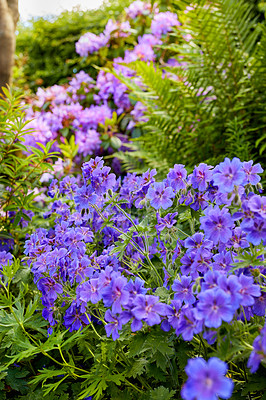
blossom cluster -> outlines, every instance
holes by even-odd
[[[173,331],[185,341],[190,341],[199,333],[211,345],[217,341],[217,334],[223,324],[238,321],[251,321],[253,317],[259,318],[264,326],[266,304],[265,285],[265,265],[262,246],[266,244],[266,207],[265,198],[254,191],[261,191],[260,178],[261,166],[252,162],[242,162],[236,158],[232,160],[226,159],[214,168],[201,162],[189,176],[183,164],[176,164],[162,182],[155,182],[156,170],[149,170],[141,175],[129,174],[121,181],[105,166],[101,157],[97,157],[82,165],[82,183],[73,177],[66,177],[59,182],[53,179],[48,193],[54,201],[45,217],[55,216],[55,225],[49,230],[39,229],[27,240],[25,252],[37,286],[42,294],[43,315],[49,324],[49,334],[61,323],[71,331],[81,329],[86,325],[96,323],[104,326],[107,336],[117,340],[129,324],[132,333],[149,326],[159,325],[164,332]],[[265,327],[254,343],[254,350],[251,354],[249,364],[254,372],[261,361],[265,362]],[[218,390],[214,373],[207,376],[210,393],[227,396],[231,391],[231,385]],[[256,267],[237,265],[242,256],[256,257]],[[183,391],[183,398],[187,399],[197,387],[191,377]],[[194,220],[193,225],[199,230],[190,232],[186,224],[187,219]],[[157,287],[163,288],[167,295],[161,299]],[[252,366],[255,359],[256,367]],[[151,272],[145,275],[147,269]]]
[[[78,146],[78,153],[75,161],[79,164],[91,155],[102,155],[106,149],[111,153],[113,148],[123,150],[123,143],[130,137],[136,123],[147,119],[144,115],[146,108],[139,102],[135,103],[130,99],[127,86],[118,79],[115,74],[134,79],[137,84],[141,85],[138,79],[130,68],[120,63],[127,64],[138,59],[148,62],[159,62],[161,52],[158,46],[169,39],[167,35],[175,27],[180,25],[176,14],[168,12],[160,12],[156,6],[152,6],[149,2],[136,1],[131,4],[125,12],[126,20],[120,21],[108,20],[103,33],[96,35],[92,32],[88,32],[81,36],[76,45],[76,51],[80,56],[85,57],[92,53],[99,52],[101,48],[113,47],[113,41],[130,39],[125,46],[121,44],[121,48],[125,47],[124,56],[111,59],[113,65],[114,73],[100,70],[95,80],[85,72],[81,71],[72,77],[67,85],[55,85],[46,89],[39,88],[26,113],[26,120],[30,122],[26,129],[32,129],[33,133],[26,135],[26,145],[36,147],[37,142],[44,144],[50,141],[54,141],[53,150],[60,150],[60,146],[73,135]],[[130,23],[134,25],[135,19],[142,14],[144,27],[142,36],[136,36],[136,31],[132,29]],[[127,115],[120,127],[119,123],[114,125],[109,122],[115,112],[119,116]],[[118,137],[113,147],[112,137]],[[137,42],[134,47],[132,42]],[[102,132],[105,125],[106,130]]]

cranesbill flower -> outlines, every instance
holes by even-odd
[[[173,227],[176,222],[176,220],[174,219],[178,214],[178,212],[174,212],[176,213],[169,213],[164,217],[160,217],[159,213],[156,214],[158,223],[155,227],[158,232],[162,232],[165,228],[170,229]]]
[[[232,305],[235,309],[236,310],[240,305],[242,297],[239,291],[241,289],[241,285],[237,276],[233,275],[231,275],[228,277],[224,276],[226,275],[221,275],[218,279],[218,284],[219,288],[223,290],[226,293],[230,295]]]
[[[192,236],[185,239],[184,244],[185,247],[190,250],[203,248],[212,249],[213,245],[213,242],[204,238],[204,234],[200,232],[197,232]]]
[[[48,278],[42,278],[38,281],[37,286],[37,288],[42,292],[44,300],[48,300],[49,302],[53,302],[57,299],[58,295],[59,294],[63,293],[63,288],[61,284],[57,283],[54,279]]]
[[[171,187],[176,191],[178,191],[186,188],[187,182],[186,183],[187,172],[183,164],[176,164],[175,163],[174,168],[170,169],[169,174],[168,172],[167,178],[169,181]]]
[[[13,261],[13,257],[11,253],[5,251],[1,251],[0,254],[0,266],[5,266],[9,263],[10,265]]]
[[[160,324],[161,320],[160,315],[166,315],[166,309],[165,304],[159,303],[159,296],[147,295],[137,295],[137,296],[133,303],[135,307],[132,309],[132,313],[136,319],[140,320],[144,320],[150,327],[156,324]]]
[[[247,364],[248,368],[250,368],[251,373],[253,373],[257,371],[262,360],[266,361],[266,326],[265,324],[263,328],[261,331],[260,335],[256,337],[253,343],[253,350],[250,356]]]
[[[157,210],[161,208],[166,209],[170,207],[174,203],[171,199],[175,197],[175,195],[172,188],[170,187],[165,187],[165,184],[162,182],[155,182],[149,189],[146,198],[150,200],[150,202],[151,206],[155,208]]]
[[[64,317],[64,323],[67,329],[69,328],[69,331],[72,332],[72,331],[81,329],[82,330],[84,324],[88,325],[90,322],[89,316],[82,314],[79,306],[77,306],[76,302],[73,302],[70,307],[66,310]]]
[[[195,297],[192,292],[192,282],[191,284],[192,279],[191,277],[183,276],[182,275],[180,281],[176,279],[175,278],[174,282],[172,286],[172,290],[176,293],[174,293],[174,299],[177,300],[183,301],[187,304],[192,304],[196,301]]]
[[[254,283],[253,277],[251,277],[247,276],[242,273],[239,278],[239,282],[241,286],[242,287],[238,290],[242,297],[241,302],[242,307],[243,306],[249,306],[254,305],[255,301],[254,297],[258,297],[261,295],[261,291],[259,285]]]
[[[263,239],[263,241],[264,245],[266,242],[266,220],[261,218],[255,218],[245,221],[242,222],[241,226],[243,229],[247,234],[247,241],[255,245],[259,245]]]
[[[92,186],[83,186],[77,190],[75,195],[74,198],[78,210],[91,208],[90,207],[90,204],[95,204],[97,199],[97,196]]]
[[[219,206],[214,206],[213,209],[210,205],[205,211],[205,216],[201,217],[200,220],[201,224],[200,228],[204,230],[206,238],[212,240],[215,245],[219,242],[226,243],[232,236],[232,229],[234,225],[232,218],[228,211],[228,209],[224,207],[225,208],[220,209]]]
[[[114,341],[119,338],[120,334],[119,336],[118,330],[121,330],[122,328],[122,321],[115,315],[109,310],[107,310],[105,314],[105,320],[109,323],[105,325],[105,328],[107,336],[108,338],[112,333],[112,337]]]
[[[208,201],[207,203],[208,197],[209,196],[205,193],[195,193],[194,195],[194,199],[193,203],[190,204],[190,206],[193,210],[197,211],[201,208],[203,210],[207,208],[208,206]]]
[[[212,265],[213,269],[221,272],[225,272],[229,271],[232,267],[233,262],[232,257],[230,252],[221,251],[213,256],[213,259],[214,261]]]
[[[212,178],[212,171],[209,170],[213,167],[211,167],[204,163],[200,163],[199,166],[194,168],[191,178],[191,182],[192,186],[194,189],[198,189],[200,191],[204,191],[207,189],[208,185]]]
[[[182,389],[181,395],[184,400],[218,400],[218,396],[223,399],[227,399],[230,398],[233,390],[233,381],[225,376],[227,369],[227,364],[215,357],[211,357],[207,362],[201,358],[190,359],[185,369],[188,376],[188,379]]]
[[[93,188],[98,195],[103,194],[109,189],[113,189],[116,183],[116,179],[115,174],[111,173],[110,175],[109,173],[111,169],[110,167],[104,166],[102,169],[98,168],[92,171],[91,182],[91,184]]]
[[[232,245],[236,250],[240,248],[244,249],[245,248],[249,247],[249,245],[246,239],[246,235],[241,228],[242,227],[237,227],[233,230],[233,234],[231,239],[228,244],[230,248]]]
[[[259,163],[254,165],[252,160],[248,162],[243,162],[243,164],[242,168],[245,174],[245,180],[243,184],[244,185],[249,184],[254,185],[258,184],[261,179],[262,178],[258,175],[256,174],[259,174],[263,172],[263,170],[260,164]]]
[[[259,316],[265,316],[266,310],[266,292],[262,292],[260,296],[260,297],[255,298],[255,303],[252,308],[254,313],[255,314]]]
[[[199,301],[196,308],[196,318],[200,320],[204,320],[205,326],[211,328],[211,327],[216,328],[220,327],[223,321],[230,322],[233,318],[234,313],[234,309],[231,304],[231,299],[230,295],[226,294],[223,290],[214,288],[202,292],[198,295]]]
[[[266,219],[266,199],[265,195],[264,197],[257,195],[253,195],[248,201],[248,206],[252,212],[259,214],[259,216],[265,219]]]
[[[203,323],[202,320],[198,320],[196,317],[196,309],[188,306],[186,306],[181,309],[181,312],[178,326],[176,330],[176,334],[178,335],[182,335],[183,340],[187,341],[191,341],[192,340],[194,335],[199,333],[201,332],[203,327]]]
[[[245,178],[245,173],[242,168],[242,164],[240,160],[236,157],[231,161],[228,157],[213,170],[213,178],[214,184],[218,186],[221,193],[229,193],[233,191],[235,185],[243,185]]]
[[[58,182],[58,180],[57,179],[53,179],[51,183],[50,184],[47,194],[49,197],[54,198],[55,195],[59,193],[59,189],[57,184]]]
[[[102,295],[103,301],[105,306],[108,307],[112,306],[112,312],[115,313],[121,313],[122,311],[121,305],[125,306],[127,303],[129,299],[129,293],[125,288],[125,287],[127,283],[127,279],[122,276],[120,276],[116,278],[113,278],[111,284],[105,287],[102,291]]]
[[[83,283],[77,287],[77,297],[80,302],[82,302],[86,303],[90,302],[93,304],[95,304],[100,301],[102,297],[100,291],[100,287],[99,283],[98,278],[93,278]]]

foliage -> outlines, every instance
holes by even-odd
[[[265,61],[265,22],[258,24],[252,6],[244,1],[219,0],[211,3],[204,1],[194,1],[192,10],[184,9],[178,14],[182,24],[172,35],[175,43],[162,47],[171,52],[175,62],[173,67],[166,65],[162,67],[138,61],[130,65],[143,82],[143,88],[120,74],[120,80],[130,88],[132,98],[143,103],[147,108],[148,121],[139,124],[145,135],[134,140],[133,150],[137,147],[137,151],[118,155],[125,165],[133,170],[139,166],[138,162],[140,158],[145,161],[144,165],[155,166],[165,172],[177,160],[191,167],[200,162],[216,163],[226,155],[232,157],[237,154],[242,160],[251,158],[264,162],[265,138]]]
[[[28,230],[28,226],[35,211],[40,211],[33,202],[37,194],[33,189],[38,187],[39,183],[39,178],[48,170],[53,170],[52,165],[46,161],[56,155],[50,149],[52,144],[51,142],[44,146],[40,143],[36,147],[31,149],[31,154],[27,156],[22,154],[28,152],[29,148],[25,146],[25,136],[31,132],[27,130],[28,122],[25,122],[25,109],[21,104],[20,97],[14,95],[6,89],[2,88],[5,96],[0,99],[0,130],[1,134],[0,149],[0,205],[1,209],[0,226],[1,250],[6,250],[14,246],[14,254],[20,254],[22,250],[21,247],[21,239],[23,247],[23,241]]]
[[[93,64],[98,64],[98,59],[94,57],[81,63],[75,51],[75,43],[79,38],[81,34],[90,31],[96,34],[101,33],[109,18],[116,19],[120,14],[129,1],[120,2],[117,0],[112,0],[109,2],[105,2],[101,8],[85,12],[77,10],[69,12],[63,12],[58,18],[41,18],[33,19],[29,25],[20,24],[18,28],[17,43],[17,49],[16,51],[18,59],[16,64],[19,68],[20,72],[16,78],[19,84],[19,79],[24,80],[24,88],[30,87],[32,91],[37,89],[40,85],[46,87],[56,84],[60,84],[67,83],[69,77],[83,69],[90,74],[95,77],[95,70]],[[111,49],[111,53],[116,51]],[[18,86],[18,90],[22,89]]]

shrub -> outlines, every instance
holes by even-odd
[[[26,86],[28,85],[32,90],[36,90],[40,86],[46,87],[51,85],[67,83],[69,77],[83,69],[94,76],[96,70],[91,66],[97,62],[97,57],[82,63],[81,62],[75,51],[75,43],[79,38],[81,34],[90,31],[96,34],[101,33],[109,18],[117,18],[129,1],[120,2],[115,0],[106,3],[99,9],[86,12],[75,10],[71,12],[63,12],[58,18],[40,18],[32,20],[30,25],[19,25],[19,29],[17,37],[17,48],[16,52],[19,58],[24,60],[21,74]]]
[[[143,107],[140,102],[130,101],[127,88],[117,77],[102,68],[98,73],[95,81],[82,70],[72,78],[68,85],[55,85],[46,89],[38,88],[36,98],[29,102],[31,106],[27,113],[27,119],[32,120],[31,125],[35,134],[27,137],[27,143],[33,146],[36,140],[44,144],[51,140],[55,141],[54,148],[59,151],[60,148],[65,157],[68,153],[76,166],[80,168],[82,162],[87,161],[91,155],[108,155],[119,149],[124,150],[129,137],[139,135],[139,129],[135,129],[135,122],[143,119]],[[76,43],[76,51],[90,62],[92,57],[97,57],[108,65],[109,55],[112,55],[112,64],[117,74],[121,73],[136,82],[140,82],[138,77],[122,63],[128,63],[140,57],[148,62],[159,61],[161,57],[162,51],[158,46],[163,40],[167,44],[171,38],[165,32],[169,33],[179,22],[175,14],[167,12],[160,13],[157,8],[152,7],[150,3],[133,2],[118,21],[109,20],[103,32],[98,36],[91,32],[84,33]],[[155,31],[155,35],[149,33],[151,25]],[[112,165],[117,168],[117,161]],[[70,140],[73,145],[69,147]]]

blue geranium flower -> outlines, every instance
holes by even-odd
[[[227,364],[215,357],[211,357],[207,363],[203,358],[190,359],[185,369],[188,376],[188,380],[182,388],[181,395],[184,400],[218,400],[218,396],[223,399],[227,399],[230,398],[233,390],[233,381],[225,376],[227,369]]]

